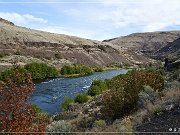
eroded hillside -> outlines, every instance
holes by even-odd
[[[2,19],[0,21],[0,53],[2,56],[7,55],[16,55],[29,56],[41,59],[47,59],[53,61],[57,61],[61,60],[69,61],[69,63],[73,63],[82,64],[93,66],[104,66],[109,65],[113,63],[119,63],[117,64],[127,63],[131,64],[138,63],[145,63],[149,61],[149,59],[145,57],[140,54],[133,52],[129,52],[126,48],[117,46],[110,43],[106,43],[98,41],[80,38],[79,37],[63,35],[64,34],[57,34],[34,30],[22,27],[16,26],[12,23]]]

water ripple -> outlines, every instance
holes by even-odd
[[[51,114],[54,114],[60,111],[60,106],[63,101],[65,96],[75,97],[79,92],[80,93],[86,92],[92,83],[93,80],[98,79],[109,79],[117,75],[126,73],[128,71],[126,70],[114,70],[110,71],[107,71],[103,72],[95,73],[92,75],[76,78],[59,78],[55,79],[47,80],[43,82],[36,84],[35,87],[36,90],[34,92],[31,96],[32,102],[38,105],[42,110]]]

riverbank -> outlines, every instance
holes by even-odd
[[[107,67],[104,68],[103,67],[101,71],[95,71],[90,74],[73,74],[59,75],[58,79],[59,78],[74,78],[86,76],[91,75],[94,73],[101,72],[109,71],[114,70],[123,70],[123,68],[115,67],[111,68]],[[93,68],[93,70],[94,70],[94,69]]]
[[[73,78],[62,78],[48,79],[43,82],[38,83],[35,85],[35,89],[31,97],[33,104],[37,104],[43,111],[49,113],[49,114],[53,114],[57,113],[61,111],[61,104],[64,100],[64,98],[65,96],[74,97],[78,94],[87,92],[88,89],[94,80],[99,79],[109,79],[120,74],[124,74],[128,71],[124,69],[120,69],[118,70],[112,70],[101,72],[96,72],[93,74],[86,76],[79,77]]]

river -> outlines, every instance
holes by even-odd
[[[40,83],[35,84],[35,90],[31,96],[32,102],[34,104],[38,105],[43,111],[48,113],[51,114],[55,114],[61,111],[61,104],[63,101],[65,96],[74,97],[79,93],[82,93],[87,92],[88,89],[92,83],[93,80],[100,79],[109,79],[120,74],[124,74],[128,71],[124,69],[122,70],[114,70],[101,72],[97,72],[91,75],[87,76],[80,77],[76,78],[63,78],[49,79],[44,81]]]

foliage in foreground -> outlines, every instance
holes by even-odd
[[[16,73],[13,67],[12,69],[8,69],[0,73],[0,80],[5,81],[3,82],[8,82],[9,77],[10,78],[14,78],[16,81],[15,77],[16,79]],[[24,68],[20,67],[19,67],[15,70],[18,70],[19,76],[22,81],[25,81],[26,77],[26,72],[27,72]]]
[[[63,121],[55,121],[51,123],[51,124],[47,126],[46,131],[47,132],[65,132],[63,134],[67,133],[68,135],[68,133],[73,131],[73,126],[69,123],[65,121],[61,120]]]
[[[112,86],[111,90],[105,93],[103,97],[103,104],[102,113],[106,116],[113,117],[111,118],[116,118],[124,115],[127,114],[136,109],[136,107],[139,96],[138,97],[139,92],[143,91],[144,87],[143,88],[144,85],[152,87],[155,90],[160,91],[162,90],[164,86],[164,82],[163,77],[159,75],[156,73],[145,71],[132,71],[126,74],[117,76],[112,79]]]
[[[11,75],[13,76],[8,76],[8,78],[4,78],[8,81],[4,84],[0,83],[0,115],[0,121],[1,125],[0,127],[0,131],[9,132],[44,132],[47,123],[42,118],[38,123],[34,123],[34,119],[36,118],[36,114],[33,108],[32,107],[29,97],[33,91],[34,84],[32,82],[31,76],[30,74],[26,72],[24,77],[26,78],[23,81],[20,74],[18,68],[14,69],[13,68],[15,74]]]

